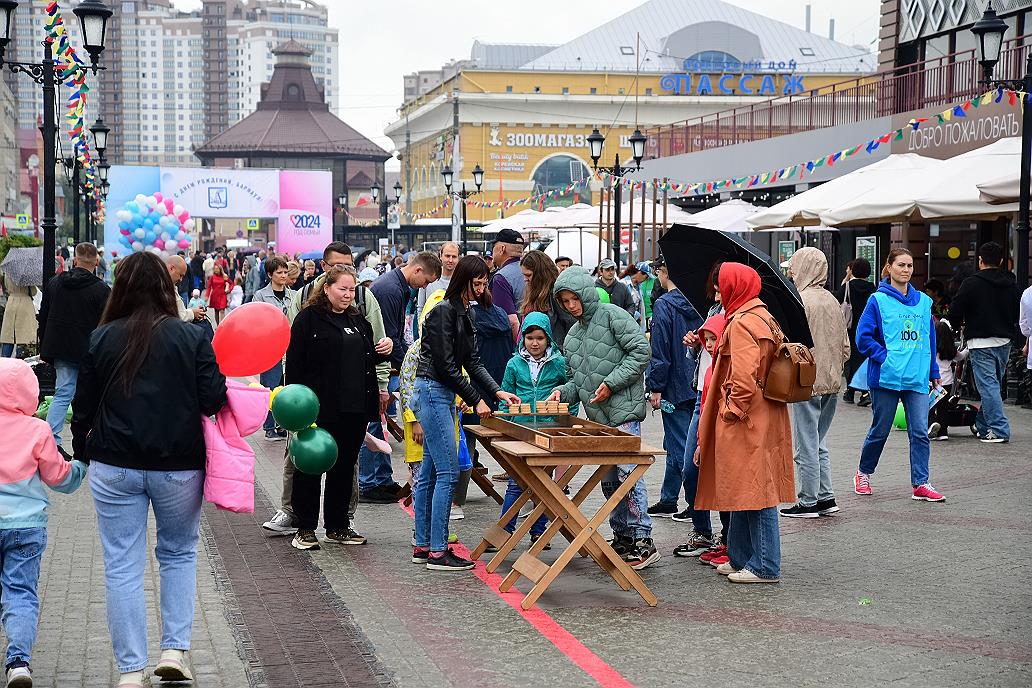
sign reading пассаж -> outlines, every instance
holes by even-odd
[[[762,61],[740,62],[719,62],[692,60],[684,60],[684,73],[670,73],[662,76],[659,83],[660,89],[678,95],[706,95],[716,93],[724,95],[790,95],[805,92],[804,76],[791,73],[797,66],[794,60],[787,62],[769,62],[765,67]],[[773,73],[755,74],[764,68]]]

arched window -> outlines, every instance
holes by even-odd
[[[295,83],[288,83],[285,90],[284,100],[288,102],[301,102],[303,98],[303,92],[301,87]]]
[[[686,58],[685,63],[696,63],[697,67],[691,71],[714,72],[721,72],[725,71],[734,72],[741,69],[741,61],[735,56],[726,52],[715,50],[704,50]]]

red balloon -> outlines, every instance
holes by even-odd
[[[215,333],[213,346],[220,369],[224,375],[234,377],[257,375],[270,369],[282,359],[289,344],[290,328],[288,320],[279,308],[267,303],[253,302],[238,307],[223,319]]]

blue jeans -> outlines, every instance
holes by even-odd
[[[196,558],[204,474],[203,470],[165,471],[148,471],[122,468],[93,461],[88,473],[97,513],[98,528],[105,562],[107,617],[117,667],[120,673],[142,670],[148,663],[147,614],[144,578],[147,565],[147,535],[148,505],[153,507],[157,529],[155,553],[159,565],[160,583],[161,649],[190,650],[196,591]]]
[[[260,374],[260,384],[270,390],[282,384],[283,380],[283,368],[281,362],[277,362],[272,368]],[[263,427],[266,431],[273,430],[277,427],[271,408],[264,422]]]
[[[510,477],[501,508],[501,514],[504,514],[523,493],[523,489]],[[543,515],[533,525],[530,531],[531,535],[540,535],[546,530],[548,522],[547,517]],[[514,517],[505,525],[505,529],[510,533],[514,532],[516,525],[516,518]]]
[[[652,521],[648,513],[647,494],[644,478],[641,478],[612,512],[609,519],[614,535],[639,540],[651,537]],[[602,479],[601,486],[604,496],[608,499],[637,466],[631,465],[619,465],[610,469]],[[632,421],[619,426],[619,430],[640,436],[640,422]]]
[[[898,402],[902,401],[906,418],[910,449],[911,483],[915,487],[928,482],[928,469],[930,449],[930,442],[928,436],[928,393],[913,391],[903,391],[875,388],[870,390],[873,414],[872,423],[861,452],[859,471],[866,474],[872,474],[876,468],[893,423]]]
[[[838,394],[827,394],[813,397],[809,400],[789,404],[796,471],[798,503],[804,506],[813,506],[819,501],[833,499],[834,495],[831,482],[829,452],[826,439],[836,411]]]
[[[698,444],[698,429],[701,413],[701,408],[697,397],[688,431],[683,458],[684,472],[684,492],[691,514],[694,531],[701,534],[712,534],[710,511],[706,510],[695,510],[694,506],[698,480],[698,468],[694,462],[694,457]]]
[[[660,503],[677,508],[679,494],[685,481],[684,472],[685,449],[693,417],[694,402],[687,408],[677,408],[672,412],[662,414],[664,433],[663,446],[667,453],[664,477],[661,489]]]
[[[19,660],[30,664],[32,648],[36,639],[40,604],[37,592],[41,558],[47,543],[47,528],[0,529],[0,559],[2,563],[0,574],[0,597],[2,609],[2,623],[8,642],[6,665]]]
[[[975,425],[980,435],[985,435],[990,429],[999,437],[1009,440],[1010,434],[1009,422],[1004,412],[1001,390],[1001,386],[1009,356],[1010,344],[997,347],[969,349],[969,361],[973,374],[976,387],[981,398],[981,404],[975,420]]]
[[[360,490],[365,491],[378,487],[389,486],[394,483],[391,455],[386,453],[370,451],[364,444],[359,452],[359,480]],[[382,424],[377,421],[369,424],[367,430],[372,435],[380,438],[384,438],[384,429]],[[399,378],[395,376],[390,376],[388,391],[392,394],[399,389]],[[396,412],[396,405],[392,399],[386,414],[393,416]]]
[[[448,526],[454,488],[459,473],[458,462],[457,439],[455,432],[456,412],[455,393],[444,384],[425,377],[417,377],[411,407],[424,430],[423,457],[420,476],[413,497],[415,521],[415,545],[421,548],[429,547],[432,552],[443,552],[447,550]]]
[[[56,442],[59,446],[61,442],[60,434],[63,428],[67,411],[75,395],[79,366],[68,361],[57,359],[54,363],[56,374],[55,392],[47,414],[47,421],[50,426]]]
[[[20,344],[16,345],[13,343],[3,343],[0,349],[0,357],[19,357],[24,350],[24,346]]]
[[[732,512],[727,545],[731,565],[736,570],[747,569],[757,576],[763,578],[779,578],[781,560],[780,539],[777,507],[770,507],[759,510]]]

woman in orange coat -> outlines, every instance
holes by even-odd
[[[727,321],[714,358],[711,383],[699,423],[699,477],[695,509],[732,511],[727,545],[730,561],[716,569],[735,583],[773,583],[780,579],[780,544],[777,506],[795,500],[791,430],[787,405],[764,398],[761,383],[765,380],[777,346],[770,324],[775,321],[759,297],[761,282],[757,271],[739,263],[724,263],[720,269],[718,283]]]

